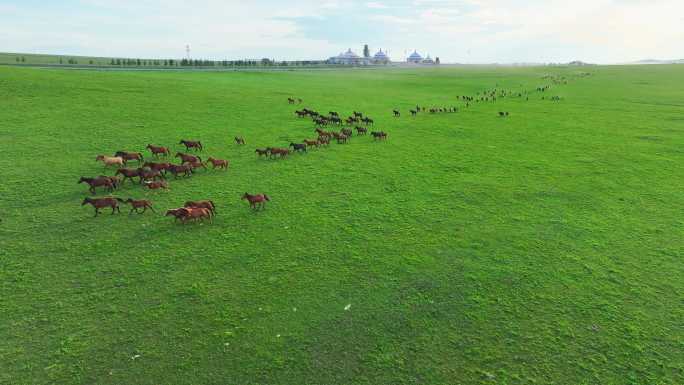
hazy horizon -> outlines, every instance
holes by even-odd
[[[107,2],[103,0],[69,0],[46,4],[36,1],[0,0],[0,18],[4,31],[0,38],[0,51],[43,54],[112,57],[185,58],[185,45],[191,45],[191,57],[218,60],[272,58],[278,60],[315,60],[326,59],[350,48],[361,55],[364,44],[368,44],[373,55],[379,48],[388,51],[393,61],[400,61],[415,49],[423,55],[438,57],[445,63],[557,63],[578,60],[600,64],[624,63],[646,59],[681,60],[684,36],[684,3],[672,0],[604,0],[567,2],[531,0],[516,1],[484,0],[319,1],[294,0],[284,6],[272,0],[247,3],[211,0],[190,5],[178,0],[162,1],[156,0]]]

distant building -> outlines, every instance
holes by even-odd
[[[339,54],[339,55],[329,58],[328,62],[332,64],[360,65],[365,65],[370,64],[370,59],[359,56],[350,49],[347,51]]]
[[[407,62],[410,63],[417,64],[421,64],[423,61],[423,59],[421,55],[416,52],[418,51],[414,51],[407,59]]]
[[[373,63],[376,64],[388,64],[390,63],[390,59],[388,55],[380,49],[373,57]]]
[[[422,64],[435,64],[435,61],[431,58],[429,53],[425,59],[423,59]]]

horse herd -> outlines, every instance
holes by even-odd
[[[180,159],[180,164],[174,164],[168,161],[159,161],[160,157],[171,157],[171,151],[169,147],[148,144],[146,147],[156,159],[156,162],[146,162],[142,153],[136,152],[117,151],[114,156],[98,155],[95,161],[101,161],[104,165],[105,170],[110,167],[117,167],[114,176],[101,175],[94,177],[81,177],[77,183],[87,183],[91,194],[96,194],[96,188],[102,188],[111,193],[120,187],[128,180],[133,184],[143,185],[150,190],[163,190],[168,189],[167,177],[170,172],[176,180],[179,176],[187,177],[192,176],[200,167],[208,171],[207,164],[211,164],[213,169],[227,170],[229,166],[229,160],[210,157],[204,162],[199,155],[177,152],[174,157]],[[120,213],[120,204],[128,204],[131,208],[129,215],[134,213],[142,214],[149,210],[156,213],[151,201],[147,199],[124,199],[108,196],[99,198],[86,197],[82,202],[82,206],[91,205],[95,211],[95,216],[99,215],[101,209],[111,208],[111,214]],[[212,200],[186,201],[183,207],[167,210],[166,216],[173,216],[176,220],[182,222],[212,220],[216,213],[216,208]],[[264,209],[265,203],[271,199],[265,194],[252,195],[246,192],[240,199],[248,201],[252,209]],[[181,140],[179,144],[184,145],[186,150],[203,151],[204,147],[200,141]],[[235,141],[239,144],[245,144],[244,138],[236,137]],[[129,168],[128,163],[133,161],[137,162],[137,168]]]

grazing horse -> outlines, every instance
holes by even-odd
[[[255,152],[259,157],[264,156],[268,156],[270,151],[268,148],[264,149],[258,149],[258,147],[255,151]]]
[[[265,209],[265,203],[266,201],[270,201],[270,198],[265,194],[259,194],[253,195],[246,193],[240,198],[243,200],[248,200],[251,208],[256,210],[258,204],[261,209]]]
[[[130,198],[123,202],[131,205],[131,210],[129,213],[129,215],[133,213],[134,211],[138,214],[143,214],[148,208],[153,212],[157,213],[156,212],[152,206],[151,201],[147,200],[135,200],[131,198]],[[139,211],[139,209],[142,209],[142,212]]]
[[[190,176],[192,173],[192,167],[186,164],[181,164],[183,165],[171,165],[168,169],[168,171],[172,173],[174,176],[174,178],[177,178],[179,174],[183,173],[183,176],[186,177]]]
[[[395,109],[394,108],[393,113],[394,117],[400,117],[401,113],[400,115],[400,111],[399,111]]]
[[[170,155],[170,151],[169,147],[157,146],[149,144],[145,147],[150,150],[155,157],[158,157],[160,154],[165,156],[169,156]]]
[[[176,156],[174,157],[181,158],[182,163],[190,163],[199,161],[200,162],[202,161],[200,157],[195,155],[180,153],[180,152],[175,155]]]
[[[90,198],[86,197],[82,202],[82,206],[87,205],[85,204],[90,204],[94,207],[95,211],[95,217],[99,216],[99,209],[107,207],[111,207],[112,211],[111,214],[114,214],[116,211],[120,213],[120,210],[118,204],[119,202],[123,202],[123,200],[119,198],[108,197],[100,198]]]
[[[314,147],[319,147],[321,144],[322,143],[318,140],[310,140],[304,139],[303,142],[307,147],[316,146]]]
[[[113,166],[122,167],[125,165],[124,159],[121,157],[111,157],[103,155],[99,155],[96,157],[96,161],[102,161],[104,165],[105,169],[109,166]]]
[[[183,144],[188,152],[191,149],[193,149],[201,151],[203,150],[203,147],[200,141],[198,141],[180,140],[179,144]]]
[[[201,200],[199,201],[186,201],[184,205],[185,208],[204,208],[210,210],[212,216],[216,216],[216,207],[213,201],[211,200]]]
[[[307,145],[305,144],[295,143],[291,142],[289,146],[289,147],[293,147],[293,150],[299,152],[299,153],[306,152],[307,152]]]
[[[116,171],[115,175],[123,175],[123,179],[122,184],[126,182],[124,181],[130,178],[131,182],[134,182],[133,178],[136,177],[140,177],[142,181],[142,176],[140,171],[141,169],[139,168],[137,169],[121,168]]]
[[[362,122],[363,122],[367,125],[373,125],[374,123],[373,119],[366,117],[362,119],[361,118]]]
[[[121,157],[124,161],[125,164],[129,161],[134,160],[138,162],[138,163],[142,163],[144,159],[142,153],[138,153],[121,151],[117,151],[114,156],[117,157]]]
[[[373,137],[375,141],[375,139],[380,140],[386,140],[387,138],[387,133],[386,133],[383,131],[376,132],[374,131],[370,133]]]
[[[168,184],[166,181],[160,180],[162,181],[149,181],[145,182],[145,186],[150,190],[155,190],[164,189],[164,190],[168,189]]]
[[[237,145],[244,145],[246,144],[244,139],[245,138],[236,136],[234,139]]]
[[[224,169],[228,169],[229,164],[229,160],[217,159],[209,156],[208,160],[212,165],[214,169],[219,168]]]
[[[367,133],[367,128],[359,126],[357,126],[355,127],[357,131],[357,135],[366,135]]]
[[[82,183],[86,183],[90,186],[89,190],[94,196],[96,187],[105,187],[109,192],[113,191],[114,187],[112,180],[108,177],[104,176],[97,176],[99,177],[91,178],[85,177],[81,177],[78,184]]]

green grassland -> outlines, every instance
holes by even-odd
[[[684,66],[648,67],[591,67],[587,78],[574,76],[587,69],[475,67],[418,69],[224,73],[75,71],[0,67],[0,384],[684,384],[684,173]],[[119,150],[142,151],[147,143],[177,146],[180,138],[203,140],[204,154],[231,160],[229,172],[200,172],[192,178],[170,182],[169,192],[150,193],[128,183],[115,196],[152,199],[158,212],[181,205],[187,199],[213,199],[219,207],[215,223],[179,225],[159,214],[93,216],[93,208],[79,206],[88,191],[76,180],[103,172],[94,156]],[[280,161],[257,159],[253,150],[314,137],[312,122],[295,118],[287,96],[303,97],[303,106],[348,115],[354,110],[366,112],[390,137],[384,144],[365,137]],[[569,84],[552,85],[546,96],[561,95],[562,102],[541,101],[541,94],[474,104],[456,114],[408,116],[413,105],[463,105],[455,98],[495,87],[523,91],[550,84],[545,75],[566,76]],[[269,193],[272,201],[263,212],[252,212],[240,197],[245,191]],[[233,145],[234,135],[245,136],[247,146]],[[395,106],[405,112],[401,118],[390,117]],[[510,111],[509,118],[498,118],[497,111]]]

